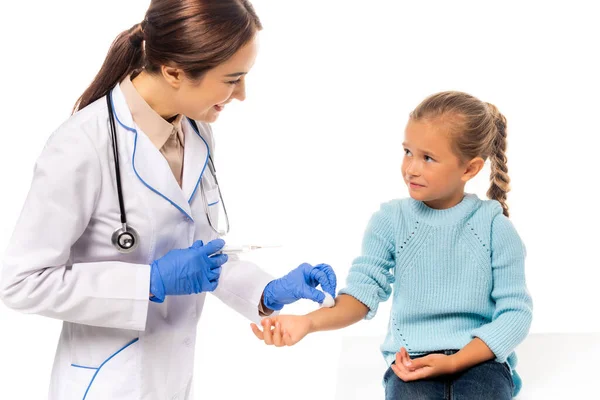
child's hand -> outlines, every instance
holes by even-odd
[[[263,318],[261,322],[263,328],[262,332],[256,324],[252,323],[251,327],[256,337],[260,340],[264,340],[265,344],[270,345],[274,345],[278,347],[294,345],[307,335],[310,331],[311,323],[310,319],[306,316],[285,315]]]
[[[432,354],[412,360],[404,347],[396,355],[396,362],[391,367],[397,376],[402,380],[406,382],[448,374],[452,374],[456,372],[456,367],[454,363],[454,359],[450,356],[443,354]]]

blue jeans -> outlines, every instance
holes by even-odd
[[[508,400],[512,399],[513,387],[513,381],[508,364],[490,360],[453,375],[448,375],[408,382],[402,381],[390,367],[384,375],[385,395],[385,400]],[[455,353],[459,350],[446,350],[433,352],[449,355]],[[416,358],[426,356],[422,355],[410,358]]]

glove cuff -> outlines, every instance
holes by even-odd
[[[150,293],[154,296],[149,298],[152,302],[160,303],[164,302],[165,294],[165,289],[163,281],[159,271],[158,270],[157,262],[155,261],[151,264],[150,285]]]
[[[283,308],[284,304],[278,302],[273,299],[273,296],[271,288],[274,283],[274,281],[272,281],[268,284],[267,284],[264,290],[263,298],[263,302],[266,307],[272,310],[277,311],[281,310]]]

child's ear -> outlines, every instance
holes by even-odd
[[[477,157],[466,163],[466,167],[464,171],[463,175],[461,179],[465,183],[475,177],[482,169],[484,165],[485,161],[481,157]]]

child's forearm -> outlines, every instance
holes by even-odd
[[[476,337],[459,351],[453,355],[457,369],[460,371],[470,368],[481,363],[495,358],[494,354],[486,344],[479,338]]]
[[[306,315],[311,321],[311,332],[340,329],[353,324],[363,319],[368,314],[369,308],[352,296],[343,294],[335,298],[335,305],[330,308],[322,308]]]

